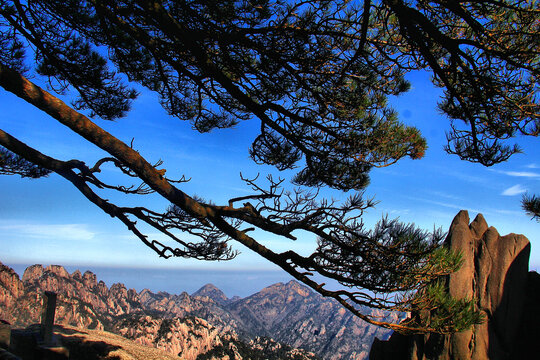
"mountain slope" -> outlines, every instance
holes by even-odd
[[[369,353],[369,349],[374,337],[385,338],[389,336],[388,330],[372,326],[366,323],[348,312],[334,300],[326,299],[295,281],[291,281],[286,284],[280,283],[272,285],[251,296],[239,300],[232,304],[228,308],[252,334],[259,336],[271,336],[277,341],[289,344],[291,346],[308,350],[318,354],[328,360],[343,359],[365,359]],[[394,314],[385,316],[388,321],[392,316],[395,321],[398,315]]]
[[[112,331],[144,344],[164,349],[176,355],[191,347],[190,357],[213,351],[217,353],[220,347],[225,354],[225,344],[243,343],[237,349],[248,348],[254,339],[267,339],[273,346],[260,346],[264,349],[285,349],[284,345],[275,345],[270,338],[294,348],[302,348],[331,360],[344,359],[361,360],[367,358],[367,350],[375,337],[386,338],[389,331],[374,327],[351,315],[335,301],[326,299],[294,281],[272,285],[244,299],[228,299],[222,291],[210,284],[204,286],[192,295],[184,292],[180,294],[154,293],[146,289],[138,293],[122,284],[114,284],[109,288],[92,273],[88,271],[83,274],[77,271],[70,275],[63,267],[34,265],[27,268],[21,280],[15,272],[0,263],[0,317],[19,327],[39,322],[42,295],[45,290],[58,293],[56,320],[58,324],[69,325],[81,328]],[[194,329],[198,326],[204,328],[200,334]],[[310,358],[308,353],[300,356]]]
[[[195,297],[207,297],[211,299],[217,303],[221,305],[228,304],[229,300],[226,295],[222,291],[212,284],[206,284],[190,296]]]

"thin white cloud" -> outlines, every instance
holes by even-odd
[[[532,163],[528,165],[525,167],[532,169],[540,169],[540,165],[537,165],[536,163]]]
[[[45,238],[61,240],[90,240],[94,238],[95,233],[89,230],[87,224],[42,224],[17,222],[9,224],[4,221],[0,225],[0,229],[1,231],[28,237],[33,238]]]
[[[411,210],[409,209],[404,209],[398,210],[392,209],[394,210],[390,210],[389,213],[390,214],[393,216],[396,216],[407,215],[411,213]]]
[[[504,215],[519,216],[523,216],[524,214],[524,212],[523,211],[507,210],[500,209],[496,209],[495,212]]]
[[[527,177],[536,178],[540,178],[540,174],[539,173],[529,172],[518,172],[510,171],[505,173],[507,174],[507,175],[519,177]]]
[[[540,180],[540,173],[531,172],[523,171],[507,171],[493,170],[493,171],[504,174],[509,176],[520,177],[535,178],[539,178]]]
[[[466,210],[470,212],[482,213],[486,214],[488,212],[481,210],[466,206],[462,204],[449,203],[449,202],[436,201],[428,199],[409,196],[406,197],[408,198],[416,201],[420,201],[426,203],[443,207],[458,210]]]
[[[487,182],[488,177],[483,177],[466,174],[463,173],[458,171],[446,171],[445,169],[441,168],[441,172],[448,176],[451,176],[464,181],[472,183],[478,183],[482,184]]]
[[[519,184],[518,184],[504,190],[501,194],[501,195],[508,196],[513,196],[521,194],[526,192],[527,190],[524,188]]]
[[[442,197],[448,199],[460,201],[464,200],[460,197],[450,194],[441,191],[437,191],[429,190],[427,192],[430,194],[435,196],[439,198]]]
[[[434,209],[429,209],[431,210],[427,210],[426,214],[429,219],[437,219],[437,223],[442,224],[445,226],[449,225],[451,220],[456,216],[456,212],[450,212],[442,211]]]

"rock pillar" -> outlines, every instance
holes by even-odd
[[[447,291],[456,298],[475,298],[477,308],[484,313],[486,321],[466,331],[444,336],[435,334],[405,337],[394,334],[389,342],[377,341],[372,348],[370,360],[391,359],[390,345],[407,360],[459,360],[463,359],[480,360],[507,360],[537,356],[534,341],[524,342],[525,337],[540,339],[539,317],[540,312],[536,309],[540,303],[540,278],[536,273],[528,273],[530,244],[527,238],[522,235],[512,234],[500,236],[495,228],[489,227],[480,213],[470,225],[467,211],[460,211],[453,221],[444,244],[453,250],[461,252],[464,260],[461,269],[447,277]]]

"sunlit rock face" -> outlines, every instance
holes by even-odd
[[[328,360],[347,359],[361,360],[367,358],[370,346],[375,336],[386,337],[388,330],[370,325],[348,312],[334,300],[327,299],[317,294],[295,281],[284,284],[280,283],[272,285],[249,297],[235,301],[227,307],[252,334],[259,336],[270,336],[276,340],[290,345],[297,348],[303,348],[313,352]],[[398,321],[398,314],[379,314],[386,321]],[[373,312],[377,310],[363,309],[367,312]]]
[[[212,284],[207,284],[191,295],[194,297],[198,297],[202,298],[206,297],[221,305],[224,305],[231,302],[223,292],[218,288]]]
[[[115,332],[142,345],[159,348],[173,354],[177,354],[187,360],[195,360],[199,354],[204,354],[222,343],[221,337],[228,336],[222,333],[202,319],[197,318],[181,319],[177,318],[171,319],[156,318],[148,315],[127,318],[115,325]]]
[[[447,336],[433,335],[410,337],[395,335],[387,342],[375,341],[369,358],[376,360],[383,359],[437,359],[441,360],[460,359],[480,360],[485,359],[524,359],[537,357],[535,342],[540,338],[540,329],[537,325],[540,320],[539,308],[540,300],[540,276],[535,272],[528,272],[530,244],[524,235],[510,234],[501,237],[494,227],[489,227],[481,213],[470,224],[467,211],[460,211],[451,224],[445,245],[455,251],[460,251],[463,256],[463,265],[459,270],[448,277],[448,292],[456,298],[475,298],[477,307],[485,315],[486,321],[466,331]]]
[[[363,360],[367,357],[370,344],[375,336],[386,337],[387,330],[372,326],[353,316],[336,302],[322,297],[304,286],[294,281],[272,285],[251,296],[242,299],[237,297],[229,299],[222,291],[213,285],[207,284],[191,295],[184,292],[180,294],[154,293],[146,289],[139,292],[127,288],[122,284],[114,284],[109,288],[92,273],[76,271],[70,274],[62,267],[57,265],[47,266],[36,265],[28,267],[21,278],[7,266],[0,266],[0,318],[8,321],[16,327],[24,327],[40,321],[43,291],[52,291],[57,293],[56,323],[80,328],[112,331],[144,345],[156,347],[186,358],[195,358],[204,353],[230,358],[234,358],[236,353],[245,355],[256,345],[266,358],[272,358],[272,350],[281,356],[293,358],[315,358],[315,353],[321,358],[332,360],[343,359]],[[397,321],[397,315],[380,313],[390,321]]]
[[[220,349],[217,353],[224,353],[214,359],[249,359],[245,355],[246,351],[250,352],[250,343],[240,339],[234,331],[235,320],[213,300],[207,296],[192,297],[186,293],[175,295],[164,293],[155,294],[146,289],[138,293],[133,289],[128,289],[122,284],[113,284],[110,289],[92,273],[88,271],[81,275],[79,270],[70,275],[63,267],[55,265],[44,268],[40,265],[31,266],[25,272],[22,279],[10,268],[0,263],[0,319],[9,321],[13,327],[25,327],[31,324],[40,322],[43,294],[46,290],[58,293],[55,319],[56,324],[84,329],[109,330],[143,345],[158,348],[187,360],[194,360],[200,355]],[[288,348],[281,352],[286,358],[297,359],[318,359],[315,355],[303,350]],[[218,326],[211,325],[208,321],[194,316],[195,313],[214,319]],[[262,357],[279,359],[256,349]],[[284,345],[272,342],[282,350]]]
[[[0,308],[0,314],[7,308],[14,306],[14,302],[22,295],[24,291],[24,287],[22,282],[17,274],[10,268],[0,263],[0,304],[2,304],[2,308]]]

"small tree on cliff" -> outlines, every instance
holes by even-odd
[[[536,195],[527,195],[527,194],[523,196],[522,202],[522,206],[525,211],[533,218],[531,219],[537,219],[535,220],[540,221],[540,198]]]
[[[298,190],[290,196],[281,190],[282,182],[271,180],[267,187],[251,179],[245,179],[254,193],[219,206],[188,195],[180,189],[183,180],[172,181],[136,151],[96,125],[88,118],[117,119],[125,114],[136,95],[115,74],[120,73],[159,95],[161,103],[171,116],[190,121],[199,132],[231,127],[240,121],[260,121],[260,131],[248,152],[256,163],[275,165],[279,170],[301,167],[292,182],[307,188],[325,186],[345,190],[361,190],[368,185],[370,168],[391,165],[403,157],[421,158],[427,145],[417,129],[401,124],[387,102],[387,96],[400,94],[409,88],[403,74],[423,68],[432,72],[434,84],[445,89],[439,108],[453,120],[446,151],[487,166],[506,160],[520,149],[506,142],[517,134],[538,136],[538,11],[534,1],[484,1],[480,2],[391,0],[355,2],[343,1],[174,1],[30,0],[26,2],[0,0],[0,86],[45,112],[111,155],[90,166],[79,160],[52,159],[0,129],[0,172],[38,178],[52,171],[65,178],[105,212],[119,219],[144,243],[163,257],[177,256],[209,260],[230,260],[235,254],[227,242],[238,241],[323,295],[332,297],[365,321],[403,331],[457,331],[481,320],[468,301],[456,301],[442,294],[436,280],[460,267],[460,257],[440,247],[442,233],[430,233],[393,221],[383,220],[371,231],[362,228],[361,213],[372,204],[357,193],[342,205],[316,197],[316,192]],[[275,253],[249,234],[255,227],[294,240],[296,230],[304,230],[318,236],[318,248],[308,257],[289,251]],[[98,195],[103,187],[127,194],[156,192],[172,203],[165,212],[147,208],[118,206]],[[366,316],[359,305],[388,310],[430,310],[434,315],[425,323],[391,324]],[[105,183],[99,178],[100,168],[110,163],[126,175],[143,181],[144,186],[130,187]],[[24,74],[37,74],[48,79],[54,92],[71,90],[79,96],[71,107],[29,81]],[[167,235],[176,245],[172,246],[149,239],[138,229],[136,219]],[[334,292],[313,278],[316,273],[351,288]],[[198,236],[199,242],[185,242],[175,229]],[[29,48],[36,59],[31,67],[24,57]],[[107,48],[108,58],[96,49]]]

